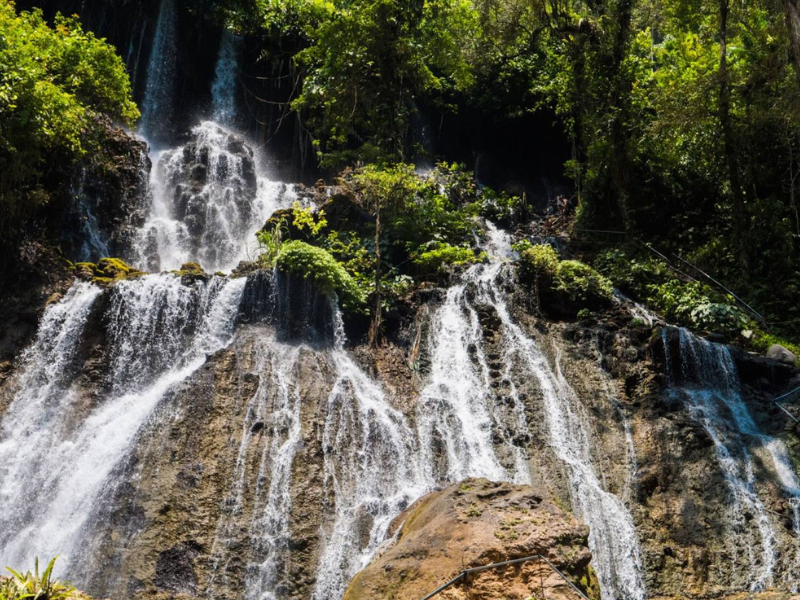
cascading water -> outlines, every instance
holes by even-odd
[[[704,428],[714,445],[717,460],[731,492],[731,521],[733,525],[732,540],[747,547],[749,563],[749,586],[754,591],[764,590],[774,583],[778,549],[777,535],[768,511],[758,493],[758,484],[754,472],[754,455],[765,450],[789,500],[793,512],[795,532],[800,532],[800,481],[793,469],[785,445],[778,439],[760,432],[743,400],[735,363],[727,346],[713,343],[694,336],[686,330],[665,328],[662,333],[667,360],[667,368],[673,394],[680,393],[686,398],[689,415]],[[676,332],[678,340],[679,360],[677,366],[670,358],[669,331]]]
[[[116,485],[112,473],[125,460],[139,432],[174,385],[186,379],[204,363],[206,355],[225,347],[233,332],[233,325],[245,280],[216,278],[206,284],[184,285],[177,276],[157,275],[118,283],[111,292],[110,307],[104,316],[108,323],[106,332],[114,350],[102,396],[89,402],[81,392],[81,384],[68,369],[75,359],[95,301],[102,291],[91,284],[77,283],[62,301],[47,309],[36,343],[28,353],[19,390],[3,419],[0,443],[0,483],[5,507],[0,516],[0,558],[10,564],[26,564],[32,556],[63,555],[61,569],[74,573],[88,557],[82,555],[86,547],[86,526],[90,524],[99,498]]]
[[[176,269],[184,262],[196,261],[209,271],[228,271],[244,259],[254,256],[255,234],[273,212],[288,200],[283,196],[291,194],[282,183],[270,181],[259,175],[253,152],[240,137],[208,120],[192,129],[194,139],[182,147],[164,152],[156,157],[157,165],[150,179],[153,196],[151,212],[141,232],[137,246],[138,262],[149,270]]]
[[[212,84],[212,117],[215,122],[230,127],[236,125],[237,109],[237,86],[239,74],[239,58],[241,50],[242,39],[226,29],[222,34],[215,71],[215,78]]]
[[[144,97],[141,106],[140,132],[151,144],[160,145],[167,141],[165,134],[171,121],[173,109],[173,96],[177,64],[176,47],[177,23],[177,11],[176,0],[161,0],[153,42],[150,51]]]
[[[323,552],[317,571],[317,582],[313,595],[313,600],[323,600],[342,597],[351,578],[368,563],[380,543],[384,540],[392,519],[426,491],[415,456],[415,436],[402,413],[389,403],[383,390],[361,370],[343,348],[344,336],[340,315],[337,308],[338,325],[334,347],[329,358],[337,378],[328,397],[327,414],[323,435],[325,492],[334,506],[335,520],[331,531],[323,539]]]
[[[527,336],[512,318],[502,286],[503,263],[512,253],[507,236],[489,223],[488,265],[475,265],[466,272],[463,284],[451,289],[444,304],[434,317],[432,348],[432,379],[422,396],[417,415],[423,454],[430,463],[434,454],[426,445],[443,443],[448,459],[447,469],[428,468],[439,477],[473,475],[485,475],[490,468],[495,478],[529,481],[524,452],[513,441],[524,440],[528,434],[523,405],[512,379],[512,368],[519,366],[531,373],[538,383],[543,399],[551,446],[568,471],[574,511],[590,525],[589,543],[605,598],[640,600],[645,596],[639,543],[631,514],[619,498],[605,490],[592,464],[589,428],[576,395],[561,373],[558,357],[555,373],[536,341]],[[477,317],[481,305],[490,307],[498,321],[499,334],[504,343],[503,351],[490,357],[483,349],[484,343]],[[494,429],[514,458],[511,476],[501,467],[490,440]],[[498,414],[497,403],[487,388],[486,374],[493,371],[504,391],[504,405],[511,405],[510,415]],[[452,382],[468,381],[471,387],[457,388]],[[469,442],[462,437],[466,431],[471,437]]]

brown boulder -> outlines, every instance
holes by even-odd
[[[484,479],[469,479],[426,495],[398,517],[392,525],[393,541],[380,550],[370,565],[354,577],[343,600],[418,600],[467,569],[529,556],[542,555],[591,598],[599,598],[599,589],[590,563],[591,555],[587,546],[588,528],[554,503],[544,499],[530,486],[491,482]],[[443,600],[488,600],[492,599],[517,600],[543,596],[549,599],[580,600],[580,596],[544,561],[535,559],[512,565],[490,569],[473,574],[438,595]]]

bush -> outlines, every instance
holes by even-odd
[[[551,282],[554,279],[558,271],[559,265],[559,258],[557,253],[554,248],[545,244],[533,245],[529,241],[525,240],[518,243],[513,246],[520,256],[521,271],[525,279],[535,284]]]
[[[131,99],[131,86],[124,64],[111,45],[82,29],[77,19],[57,15],[53,29],[45,23],[40,10],[16,14],[13,2],[0,0],[0,240],[9,232],[15,233],[37,208],[49,201],[51,190],[42,190],[39,181],[60,167],[67,166],[90,150],[94,115],[101,112],[131,125],[138,117],[138,109]]]
[[[337,262],[330,253],[325,250],[298,240],[294,240],[283,244],[277,257],[276,265],[280,271],[290,273],[313,282],[323,294],[330,296],[337,296],[343,309],[349,311],[356,311],[362,309],[365,302],[364,294],[355,281],[347,272],[342,265]]]
[[[610,280],[603,276],[586,264],[573,260],[560,261],[554,282],[554,290],[566,297],[570,302],[591,305],[606,304],[610,302],[613,296],[613,288]]]
[[[732,338],[748,326],[750,320],[747,314],[734,303],[732,298],[721,294],[698,282],[679,280],[665,263],[646,257],[634,257],[619,248],[604,252],[594,261],[599,271],[610,277],[616,286],[661,314],[667,321],[698,330],[720,333]]]
[[[760,330],[754,330],[750,344],[751,349],[764,355],[770,347],[775,344],[781,345],[793,353],[800,359],[800,345],[795,344],[779,337],[775,335],[766,333]]]
[[[447,243],[439,242],[433,242],[425,246],[427,249],[417,255],[413,260],[414,264],[418,266],[420,270],[426,273],[432,273],[441,272],[449,266],[457,266],[475,263],[482,259],[482,256],[476,256],[475,252],[469,248],[458,246],[453,246]]]

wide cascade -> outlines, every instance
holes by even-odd
[[[692,419],[702,426],[712,441],[718,464],[730,493],[728,533],[731,568],[738,569],[742,583],[754,591],[761,591],[775,584],[778,576],[778,559],[783,551],[777,533],[778,526],[763,500],[756,472],[756,463],[770,463],[792,508],[794,533],[800,532],[800,483],[791,463],[786,446],[782,441],[760,431],[743,399],[736,365],[728,347],[699,338],[682,328],[665,328],[662,334],[667,360],[667,370],[674,398],[683,398]],[[791,569],[782,576],[787,582],[796,581],[797,573]],[[796,541],[786,551],[789,555],[798,556],[798,545]],[[742,548],[746,549],[744,556],[738,551]],[[675,345],[677,352],[670,350]]]
[[[202,365],[207,355],[225,346],[230,338],[244,280],[216,278],[207,283],[184,286],[175,275],[157,275],[119,283],[104,299],[104,306],[95,306],[101,296],[100,287],[78,282],[63,299],[46,312],[36,342],[27,353],[19,389],[2,422],[0,486],[4,508],[0,523],[5,534],[0,541],[0,556],[11,564],[26,564],[32,556],[63,555],[62,567],[69,573],[79,573],[91,563],[91,539],[93,520],[102,513],[102,498],[123,481],[118,476],[141,429],[157,416],[157,407],[168,398],[172,389]],[[109,351],[105,356],[80,356],[87,329],[90,325],[106,338]],[[96,378],[97,397],[85,394],[85,377]]]

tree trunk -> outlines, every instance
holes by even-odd
[[[739,248],[739,261],[744,274],[749,270],[749,258],[747,237],[748,233],[744,194],[741,183],[733,130],[730,115],[730,88],[727,70],[727,42],[729,6],[730,0],[719,0],[719,8],[720,26],[719,30],[720,44],[719,89],[719,118],[722,131],[725,159],[734,206],[733,227]]]
[[[381,222],[381,213],[380,208],[376,211],[375,234],[375,250],[376,254],[375,277],[375,308],[368,335],[369,344],[374,347],[379,343],[382,314],[381,275],[381,259],[380,244]]]
[[[798,85],[800,88],[800,0],[784,0],[785,8],[786,12],[787,24],[791,47],[795,74]]]
[[[624,127],[627,116],[631,83],[624,69],[624,64],[630,32],[634,0],[620,0],[616,13],[617,30],[612,50],[612,71],[613,83],[611,104],[608,108],[612,111],[611,136],[612,157],[610,166],[613,189],[625,230],[631,230],[633,226],[629,201],[630,191],[630,169],[627,137]]]

